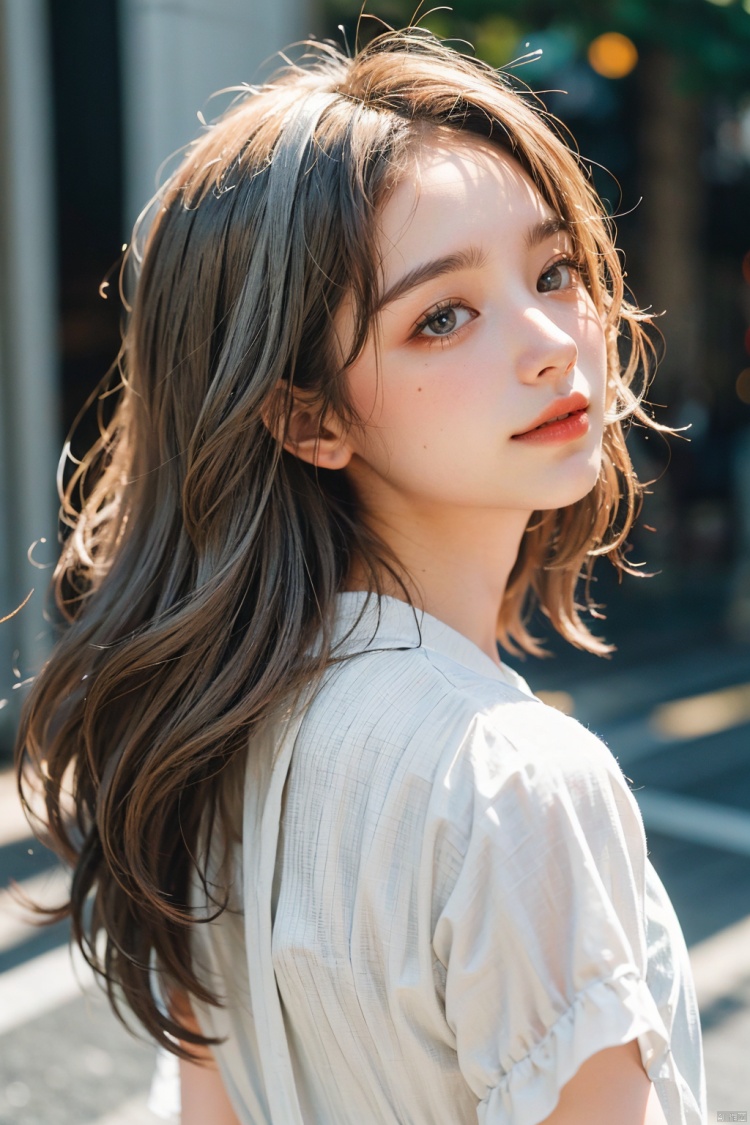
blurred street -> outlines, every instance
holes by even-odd
[[[634,787],[644,815],[651,858],[675,904],[690,950],[703,1021],[710,1122],[748,1119],[740,1114],[750,1111],[750,1083],[746,1066],[750,1051],[750,772],[747,753],[750,728],[750,643],[728,643],[710,624],[711,606],[705,607],[705,621],[667,606],[660,621],[655,603],[653,614],[640,614],[641,624],[626,630],[616,659],[596,662],[578,655],[520,667],[537,691],[590,726],[607,741]],[[0,900],[0,1124],[25,1125],[143,1125],[160,1120],[145,1108],[154,1067],[154,1050],[129,1035],[114,1019],[83,967],[72,968],[64,928],[38,932],[25,925],[3,889]],[[53,901],[61,896],[62,878],[46,854],[28,835],[16,805],[11,775],[0,773],[0,886],[15,878],[32,894]],[[79,992],[76,972],[87,989]]]

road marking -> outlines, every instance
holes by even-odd
[[[23,907],[14,897],[11,888],[0,888],[0,952],[3,952],[27,940],[40,930],[40,926],[33,921],[34,915],[31,911]],[[70,888],[70,873],[62,868],[54,868],[17,883],[20,891],[36,903],[47,906],[58,906],[67,900]]]
[[[689,951],[699,1006],[704,1010],[723,997],[736,994],[740,986],[750,978],[750,914],[739,921],[691,947]]]
[[[32,833],[29,824],[25,817],[17,791],[15,774],[12,769],[5,769],[0,771],[0,847],[28,837],[31,841]]]
[[[728,730],[750,722],[750,683],[741,683],[710,692],[681,698],[660,704],[653,708],[648,722],[655,733],[666,741],[687,741]]]
[[[94,975],[77,948],[71,950],[66,946],[41,955],[0,975],[0,1034],[4,1034],[60,1006],[84,992],[91,992],[95,987]]]
[[[694,843],[707,845],[737,854],[750,856],[750,812],[724,805],[649,787],[645,789],[634,789],[633,793],[641,810],[645,828]]]
[[[729,684],[735,685],[750,679],[750,646],[731,647],[723,643],[719,646],[689,647],[681,653],[666,660],[639,665],[635,668],[615,670],[609,675],[576,685],[571,688],[577,705],[594,726],[618,721],[631,708],[626,701],[637,700],[645,713],[668,701],[674,701],[720,689]]]

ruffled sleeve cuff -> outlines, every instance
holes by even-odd
[[[624,968],[621,973],[609,979],[596,981],[578,994],[572,1004],[528,1054],[513,1066],[498,1085],[494,1086],[476,1108],[479,1125],[537,1125],[548,1117],[556,1107],[562,1089],[587,1059],[605,1048],[625,1044],[637,1037],[644,1067],[652,1080],[669,1079],[674,1067],[669,1045],[669,1037],[654,999],[645,981],[633,970]]]

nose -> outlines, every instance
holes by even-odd
[[[578,361],[578,348],[575,339],[541,309],[532,307],[524,311],[522,340],[517,359],[518,378],[525,383],[535,383],[542,379],[551,382],[566,380]]]

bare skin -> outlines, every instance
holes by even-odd
[[[242,1125],[229,1102],[217,1065],[212,1057],[202,1065],[180,1062],[181,1109],[181,1125],[232,1125]]]
[[[199,1057],[196,1062],[180,1061],[181,1125],[241,1125],[228,1097],[215,1060],[210,1050],[197,1048],[193,1045],[182,1044]],[[179,1011],[180,1022],[189,1030],[201,1035],[201,1030],[187,998],[183,993],[174,1007]]]

